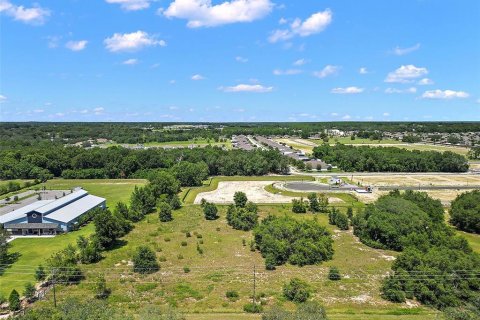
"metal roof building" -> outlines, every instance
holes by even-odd
[[[36,235],[55,234],[58,232],[66,232],[71,230],[78,222],[81,216],[93,209],[106,207],[106,199],[88,194],[86,190],[79,189],[57,200],[41,200],[15,210],[4,215],[0,216],[0,224],[4,224],[5,229],[11,233],[17,235]]]

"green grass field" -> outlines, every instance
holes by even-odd
[[[252,237],[252,233],[234,230],[226,224],[225,214],[226,206],[220,206],[220,219],[213,221],[205,221],[200,206],[186,206],[174,213],[174,222],[160,223],[156,214],[151,214],[136,225],[134,230],[124,237],[125,245],[106,253],[104,259],[97,264],[81,266],[87,278],[77,286],[59,287],[57,298],[61,300],[71,296],[87,298],[92,296],[92,277],[100,272],[104,273],[112,293],[108,299],[111,304],[135,314],[146,303],[173,306],[188,313],[187,319],[259,319],[258,316],[242,314],[242,306],[251,300],[253,267],[257,267],[257,293],[261,294],[266,308],[278,303],[293,309],[293,304],[285,301],[281,294],[282,284],[292,277],[300,277],[308,281],[314,289],[314,299],[324,303],[331,319],[387,319],[404,314],[400,319],[434,319],[433,311],[423,307],[408,309],[403,305],[389,303],[381,298],[379,288],[382,276],[389,270],[395,252],[372,249],[362,244],[348,231],[340,231],[327,224],[327,215],[296,215],[291,212],[289,205],[260,205],[259,210],[262,218],[269,214],[280,215],[289,215],[297,219],[317,219],[331,231],[335,240],[334,244],[335,252],[334,259],[317,266],[300,267],[288,265],[279,267],[274,271],[265,271],[263,259],[259,253],[251,251],[248,244]],[[133,273],[128,262],[138,245],[147,245],[155,250],[161,265],[160,271],[150,275],[140,275]],[[344,276],[343,280],[335,283],[326,279],[329,266],[338,266]],[[227,290],[236,290],[240,297],[238,301],[230,301],[224,296]],[[203,250],[203,254],[197,253],[197,243]],[[185,273],[184,267],[189,267],[191,272]],[[187,238],[186,232],[190,232],[192,236]],[[188,245],[182,246],[184,240]],[[244,238],[246,245],[241,242]]]
[[[467,240],[472,248],[475,252],[480,253],[480,235],[476,234],[459,231],[457,229],[457,233],[467,239]]]
[[[45,261],[51,254],[64,248],[69,244],[74,244],[79,235],[90,235],[94,230],[93,225],[91,224],[78,230],[64,235],[59,235],[54,238],[32,238],[16,239],[10,243],[9,253],[13,254],[18,253],[19,255],[18,259],[10,266],[6,270],[0,278],[0,294],[8,295],[14,287],[22,294],[24,285],[28,282],[34,282],[34,272],[37,266]],[[56,179],[54,180],[49,180],[46,184],[47,189],[70,189],[74,187],[81,186],[90,193],[107,199],[107,205],[113,208],[117,202],[121,201],[128,202],[131,193],[135,185],[143,185],[146,180],[72,180]]]

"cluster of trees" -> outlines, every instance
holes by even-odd
[[[328,202],[328,198],[325,194],[309,193],[308,196],[308,201],[306,201],[302,198],[298,199],[292,199],[292,212],[297,213],[305,213],[309,210],[314,213],[323,212],[327,212]]]
[[[339,229],[344,230],[348,230],[349,228],[349,217],[344,213],[334,207],[333,207],[328,214],[329,224],[334,225],[336,225]]]
[[[469,232],[480,234],[480,190],[475,190],[473,191],[464,193],[460,195],[451,203],[450,214],[450,222],[459,229],[464,231]]]
[[[246,194],[242,192],[236,192],[234,195],[234,204],[230,205],[227,210],[227,223],[235,229],[238,230],[248,231],[253,229],[258,223],[258,209],[257,205],[253,203],[248,201]]]
[[[391,249],[401,252],[393,264],[392,268],[393,272],[383,283],[382,291],[385,298],[392,301],[401,302],[408,298],[414,298],[423,303],[442,309],[446,308],[478,303],[480,286],[479,268],[480,264],[480,255],[474,253],[464,238],[456,236],[454,230],[446,225],[443,219],[443,209],[440,202],[432,199],[423,193],[409,191],[404,193],[394,191],[389,194],[380,198],[372,205],[367,206],[364,212],[356,214],[353,220],[354,232],[365,244],[377,248]]]
[[[373,122],[356,122],[298,123],[220,123],[216,124],[188,123],[188,125],[202,125],[195,127],[173,127],[174,123],[38,123],[0,123],[0,134],[2,138],[0,146],[28,146],[47,141],[51,143],[62,144],[74,143],[91,139],[102,138],[112,140],[118,143],[136,143],[182,141],[198,138],[214,141],[220,141],[225,137],[237,134],[268,135],[287,135],[307,137],[327,129],[338,129],[346,131],[358,131],[368,133],[367,139],[372,135],[386,131],[391,132],[442,133],[480,132],[480,124],[472,122]]]
[[[228,176],[237,175],[264,175],[270,173],[288,173],[288,167],[291,160],[274,150],[256,150],[252,151],[236,150],[226,150],[216,147],[212,147],[188,149],[172,149],[168,150],[160,149],[133,150],[120,147],[85,149],[78,147],[54,146],[37,146],[17,148],[6,148],[0,151],[0,179],[35,179],[44,180],[52,177],[77,178],[148,178],[151,173],[162,170],[170,171],[180,182],[182,186],[198,186],[209,175],[224,175]]]
[[[206,220],[215,220],[219,218],[218,211],[218,209],[214,203],[207,202],[203,198],[202,201],[201,205],[203,209],[204,215]]]
[[[317,264],[329,260],[333,257],[333,240],[328,230],[316,220],[300,221],[287,216],[282,217],[268,216],[254,230],[255,245],[265,259],[266,268],[271,271],[277,266],[287,263],[300,266]]]
[[[316,158],[319,158],[328,163],[334,163],[340,168],[345,171],[390,172],[466,172],[469,168],[467,160],[464,156],[449,151],[445,152],[409,150],[393,147],[350,146],[339,144],[332,146],[326,144],[314,148],[313,153]]]
[[[469,160],[470,159],[475,160],[480,159],[480,146],[473,146],[468,153]]]

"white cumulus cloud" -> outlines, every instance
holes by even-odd
[[[219,89],[225,92],[249,92],[262,93],[271,92],[273,89],[273,87],[268,87],[258,84],[239,84],[235,86],[221,87]]]
[[[147,9],[150,5],[151,0],[106,0],[107,3],[114,4],[120,4],[120,5],[123,10],[130,11],[135,11],[145,9]]]
[[[326,65],[322,70],[314,72],[313,75],[319,78],[323,78],[328,77],[328,76],[337,74],[340,68],[340,67],[332,65]]]
[[[122,64],[127,65],[135,65],[139,63],[138,59],[132,58],[130,59],[128,59],[122,62]]]
[[[154,35],[150,35],[146,32],[140,30],[135,32],[122,34],[116,32],[112,37],[104,39],[104,42],[106,49],[112,52],[130,51],[136,51],[146,47],[159,46],[166,46],[166,42],[163,40],[158,40]]]
[[[191,79],[192,80],[197,81],[206,79],[205,78],[205,77],[199,74],[196,74],[192,76]]]
[[[273,31],[269,37],[269,41],[273,43],[280,41],[288,40],[296,36],[304,37],[312,35],[321,32],[332,22],[333,12],[329,9],[324,10],[313,14],[309,17],[303,21],[299,18],[294,19],[294,21],[289,25],[289,29],[278,29]]]
[[[236,59],[235,60],[238,62],[244,63],[248,62],[248,59],[244,57],[240,56],[238,56],[234,58]]]
[[[28,8],[21,6],[16,5],[7,0],[0,0],[0,13],[2,13],[13,18],[14,20],[29,24],[36,25],[40,25],[44,24],[46,20],[50,15],[50,10],[41,7],[35,4],[32,7]]]
[[[428,70],[423,67],[417,67],[413,65],[403,65],[386,76],[385,82],[390,83],[407,83],[412,82],[416,79],[428,74]]]
[[[394,94],[399,93],[397,94],[404,93],[415,93],[417,92],[417,88],[413,87],[412,87],[405,89],[387,88],[385,91],[385,93],[390,94]]]
[[[368,74],[368,69],[366,67],[362,67],[359,69],[359,73],[362,74]]]
[[[449,100],[447,99],[466,98],[470,97],[468,93],[463,91],[446,90],[442,90],[436,89],[438,90],[433,90],[427,91],[423,93],[422,98],[427,99],[444,99]]]
[[[0,94],[0,103],[1,103],[7,100],[7,97],[3,95]]]
[[[301,66],[305,65],[308,61],[302,58],[303,59],[299,59],[297,60],[292,64],[295,66]]]
[[[417,84],[420,85],[432,85],[434,84],[433,80],[432,80],[428,78],[424,78],[420,80],[419,80]]]
[[[338,88],[333,88],[331,91],[331,93],[336,94],[358,94],[363,92],[364,90],[364,88],[354,87],[356,86],[350,86],[352,87]]]
[[[285,75],[294,75],[302,73],[302,70],[298,69],[289,69],[285,70],[275,69],[273,72],[273,74],[278,76]]]
[[[403,48],[398,47],[398,46],[392,50],[393,54],[400,56],[408,54],[417,50],[420,49],[421,45],[422,44],[418,43],[417,44],[411,47]]]
[[[66,48],[73,51],[80,51],[85,49],[88,43],[89,42],[85,40],[82,40],[78,41],[68,41],[65,45]]]
[[[206,27],[211,27],[234,23],[249,22],[263,18],[270,13],[273,7],[273,3],[269,0],[235,0],[227,1],[214,5],[211,0],[174,0],[166,10],[160,9],[159,13],[163,13],[163,15],[169,18],[178,18],[188,20],[187,26],[191,28]]]

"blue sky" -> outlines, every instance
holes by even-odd
[[[379,0],[333,1],[207,0],[0,0],[0,121],[287,121],[480,120],[480,0]]]

